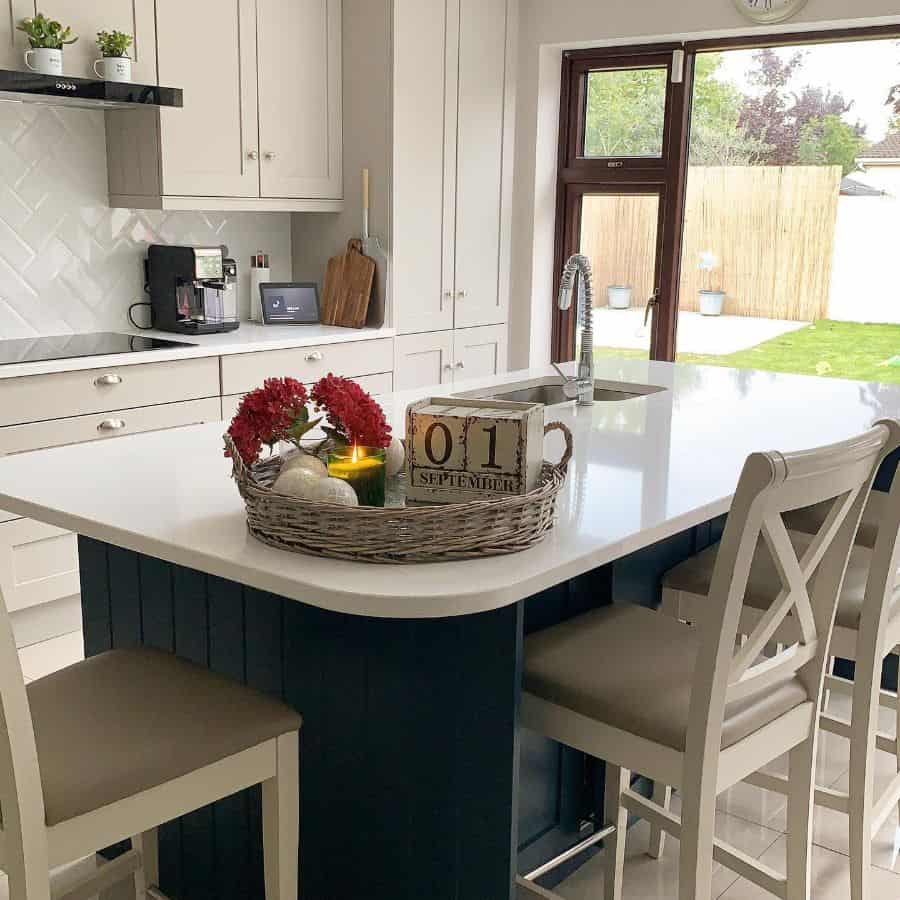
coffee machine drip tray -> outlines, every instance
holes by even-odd
[[[100,332],[21,339],[0,340],[0,365],[67,359],[75,358],[149,351],[182,347],[197,346],[185,341],[174,341],[143,336],[106,332]]]

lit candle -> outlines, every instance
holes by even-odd
[[[341,448],[329,452],[328,461],[329,475],[346,481],[353,487],[362,506],[383,507],[385,502],[386,468],[386,451],[382,448],[360,447],[354,445],[352,448]]]

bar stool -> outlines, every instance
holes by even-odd
[[[298,733],[301,717],[287,705],[166,653],[149,649],[119,650],[104,653],[25,685],[6,607],[0,592],[0,805],[3,817],[0,868],[8,874],[10,900],[51,900],[49,869],[86,857],[109,845],[131,838],[133,849],[53,897],[58,900],[86,898],[134,874],[137,900],[164,897],[158,890],[157,826],[256,784],[261,784],[266,899],[296,900],[298,887],[299,804]]]
[[[838,593],[856,529],[891,427],[881,423],[871,431],[840,444],[795,454],[755,453],[747,459],[739,481],[711,581],[712,613],[698,629],[635,605],[617,605],[593,611],[527,637],[525,647],[522,725],[606,761],[605,820],[616,828],[606,842],[605,900],[621,899],[627,817],[630,811],[680,838],[679,900],[706,900],[710,896],[713,858],[785,900],[809,900],[812,795],[817,731],[815,725],[830,634]],[[790,753],[788,864],[786,878],[713,837],[716,795],[786,753]],[[772,546],[787,585],[783,597],[736,652],[737,628],[753,555],[761,534]],[[825,525],[799,561],[787,535],[782,514],[818,502],[831,502]],[[630,771],[685,788],[681,819],[630,789]],[[758,662],[758,650],[793,607],[802,626],[800,640],[771,659]]]
[[[900,704],[896,693],[881,691],[882,662],[900,645],[900,590],[897,586],[897,573],[900,557],[900,477],[895,477],[890,491],[871,494],[858,531],[841,592],[829,654],[856,662],[855,679],[850,681],[826,674],[825,689],[852,696],[852,711],[849,723],[823,712],[819,719],[820,728],[850,740],[850,778],[849,793],[818,787],[814,802],[849,815],[851,900],[866,900],[869,895],[868,885],[871,869],[871,841],[900,800],[900,774],[895,777],[876,801],[874,797],[875,750],[894,754],[900,772]],[[715,545],[672,569],[663,579],[663,611],[675,618],[697,623],[710,613],[710,577],[718,549]],[[749,579],[749,586],[738,629],[741,634],[753,631],[777,597],[781,586],[777,569],[768,550],[762,546],[757,549]],[[793,546],[800,552],[809,547],[813,533],[823,526],[828,511],[819,505],[785,516]],[[788,786],[784,778],[766,773],[754,773],[746,781],[784,794]],[[897,719],[896,737],[878,733],[878,711],[881,704],[891,708]],[[786,644],[796,639],[800,623],[791,616],[769,638]],[[664,839],[661,832],[654,830],[651,836],[651,855],[660,856]],[[667,807],[672,793],[667,786],[656,789],[654,799]],[[894,433],[885,450],[891,452],[899,445]]]

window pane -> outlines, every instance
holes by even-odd
[[[584,153],[585,157],[660,157],[662,153],[667,79],[667,69],[649,69],[594,71],[587,74],[587,100],[585,122]]]

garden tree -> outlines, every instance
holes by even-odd
[[[856,161],[866,143],[865,139],[838,116],[832,114],[821,118],[814,118],[807,121],[801,129],[799,143],[797,150],[797,162],[803,165],[840,165],[844,177],[858,168]]]
[[[760,154],[759,163],[767,165],[814,164],[841,165],[845,172],[854,170],[855,163],[846,168],[865,143],[865,128],[860,124],[849,124],[843,117],[853,106],[842,95],[823,88],[807,85],[798,93],[789,90],[788,85],[802,70],[804,53],[799,51],[783,58],[769,47],[754,54],[755,68],[748,72],[748,80],[761,92],[757,95],[744,97],[738,122],[747,132],[758,137],[768,147]],[[804,159],[799,158],[802,144]],[[854,147],[852,159],[847,156]]]
[[[584,153],[589,156],[633,156],[658,154],[662,144],[663,120],[666,86],[665,71],[658,69],[595,72],[589,75]],[[691,146],[691,162],[695,164],[747,164],[755,161],[764,148],[761,142],[753,138],[738,124],[743,96],[736,86],[715,77],[722,62],[722,53],[699,54],[696,61]]]

